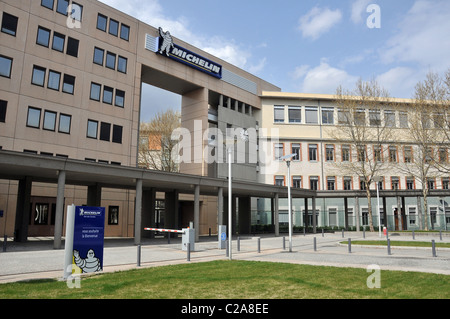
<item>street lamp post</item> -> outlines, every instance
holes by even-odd
[[[228,155],[228,240],[229,240],[228,244],[229,260],[232,260],[232,168],[231,164],[232,160],[232,148],[228,147],[227,151]]]
[[[291,195],[291,191],[290,170],[290,163],[292,159],[292,158],[296,156],[296,154],[290,154],[280,158],[280,159],[285,161],[287,165],[288,171],[288,209],[289,229],[289,252],[292,252],[292,210]]]

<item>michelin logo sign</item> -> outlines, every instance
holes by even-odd
[[[161,55],[166,56],[171,59],[184,64],[215,77],[221,80],[222,76],[222,66],[214,62],[191,51],[179,46],[173,43],[173,39],[169,31],[164,32],[162,28],[159,28],[159,33],[160,37],[155,39],[158,39],[155,52]]]

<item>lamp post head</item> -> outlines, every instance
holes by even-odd
[[[280,160],[283,160],[287,162],[291,161],[297,154],[293,153],[293,154],[286,155],[282,157],[280,157]]]

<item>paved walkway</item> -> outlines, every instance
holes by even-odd
[[[383,270],[393,270],[426,272],[450,275],[450,248],[436,248],[437,257],[433,257],[431,247],[432,238],[436,243],[443,242],[450,243],[450,234],[445,234],[441,240],[438,234],[430,236],[416,234],[415,241],[425,241],[430,242],[430,248],[392,247],[390,256],[386,247],[361,245],[352,245],[350,253],[347,244],[349,238],[353,241],[379,239],[378,233],[374,234],[366,233],[365,239],[362,232],[346,232],[343,238],[341,233],[331,234],[306,234],[294,234],[293,239],[293,250],[289,252],[288,235],[285,236],[285,249],[283,249],[283,237],[275,237],[271,235],[263,235],[259,237],[244,236],[240,238],[238,251],[236,238],[233,238],[232,256],[233,260],[249,260],[332,266],[365,268],[369,265],[376,264]],[[38,279],[53,278],[61,279],[63,275],[64,255],[64,249],[54,251],[52,238],[30,238],[27,243],[16,243],[7,241],[7,252],[0,252],[0,283]],[[181,239],[172,239],[170,244],[164,239],[144,239],[141,246],[141,262],[140,267],[149,267],[173,264],[187,263],[187,253],[181,249]],[[138,247],[134,245],[133,239],[113,239],[109,238],[105,240],[104,255],[104,272],[109,272],[137,268]],[[195,251],[191,252],[190,263],[216,260],[227,260],[226,251],[218,249],[217,237],[201,237],[200,242],[195,244]],[[399,236],[390,236],[391,241],[398,240],[413,241],[411,234]],[[314,236],[316,240],[316,250],[314,250]],[[258,237],[260,245],[260,250],[258,253]],[[346,244],[340,244],[344,240]]]

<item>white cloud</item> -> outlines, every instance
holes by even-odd
[[[443,70],[450,67],[450,60],[447,53],[450,52],[450,40],[448,30],[450,30],[450,1],[428,1],[420,0],[415,2],[412,7],[399,24],[399,30],[393,37],[389,39],[385,47],[380,50],[380,56],[382,61],[386,63],[397,63],[402,62],[418,64],[421,67]]]
[[[366,12],[368,5],[373,1],[371,0],[356,0],[352,5],[351,20],[356,24],[361,23],[363,20],[362,14]]]
[[[314,7],[304,16],[300,17],[299,21],[299,25],[298,29],[302,32],[303,37],[308,38],[315,40],[325,33],[329,31],[331,28],[342,20],[342,15],[341,10],[337,9],[333,11],[328,8],[324,8]]]
[[[301,92],[324,94],[335,94],[336,90],[339,86],[346,88],[353,88],[358,78],[349,74],[344,70],[333,67],[328,64],[323,58],[319,66],[312,68],[305,66],[298,67],[294,72],[293,77],[298,79],[302,78],[302,81],[299,86]]]
[[[414,91],[415,86],[418,81],[417,79],[423,78],[424,74],[422,72],[406,67],[394,67],[386,72],[377,76],[376,79],[380,86],[384,88],[389,92],[392,97],[403,98],[411,98]]]

